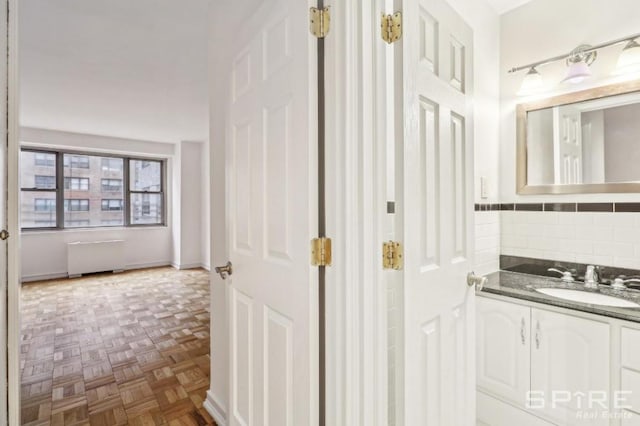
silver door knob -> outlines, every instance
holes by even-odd
[[[219,266],[215,267],[215,272],[219,274],[223,280],[225,279],[233,273],[232,263],[229,260],[226,265],[222,266]]]
[[[477,276],[474,272],[470,272],[467,276],[467,283],[469,287],[475,287],[476,291],[480,291],[482,290],[484,286],[488,281],[487,277],[483,276]]]

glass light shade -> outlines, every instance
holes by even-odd
[[[571,83],[576,84],[580,83],[592,75],[591,69],[589,67],[583,60],[571,63],[567,75],[562,82],[567,82]]]
[[[543,80],[541,75],[535,68],[531,68],[525,76],[523,80],[520,88],[517,94],[521,96],[530,94],[534,93],[542,88],[543,84]]]
[[[621,53],[618,60],[616,69],[614,73],[617,74],[623,74],[636,72],[640,72],[640,45],[635,40],[631,40],[625,47]]]

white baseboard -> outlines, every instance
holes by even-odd
[[[52,273],[44,274],[28,275],[21,277],[20,282],[24,283],[57,279],[67,278],[69,273],[65,272]],[[146,269],[151,268],[167,266],[172,266],[171,261],[161,261],[157,262],[134,264],[126,265],[125,270],[129,271],[130,270]]]
[[[203,404],[203,406],[206,410],[213,418],[218,425],[219,426],[227,426],[226,414],[226,410],[224,407],[213,394],[209,389],[206,394],[206,398]]]
[[[65,278],[69,277],[68,276],[67,272],[62,272],[60,273],[42,274],[32,275],[21,277],[20,282],[23,283],[50,280]]]
[[[173,262],[172,261],[171,266],[178,270],[184,270],[201,268],[205,269],[209,271],[210,269],[201,263],[197,262],[193,263],[182,264],[178,264]]]
[[[167,260],[167,261],[152,262],[148,263],[132,264],[126,266],[125,270],[130,270],[143,269],[160,267],[167,266],[171,266],[171,262]]]

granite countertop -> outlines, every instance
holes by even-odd
[[[559,279],[515,272],[500,271],[487,275],[488,281],[479,293],[490,293],[565,308],[629,321],[640,322],[640,308],[624,308],[589,304],[552,297],[535,291],[536,288],[558,288],[574,290],[597,292],[606,295],[624,299],[640,304],[640,291],[632,289],[622,290],[615,290],[607,285],[601,285],[598,290],[586,290],[583,282],[565,283]]]

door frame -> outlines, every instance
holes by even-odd
[[[8,64],[2,78],[6,79],[7,95],[7,193],[7,212],[8,230],[11,236],[8,240],[7,261],[7,323],[5,328],[7,332],[7,359],[8,425],[18,425],[20,417],[20,318],[20,239],[19,216],[19,85],[18,36],[18,0],[5,0],[3,9],[7,11],[8,15],[7,19],[8,31],[3,31],[3,37],[8,49]],[[0,422],[5,419],[0,416]]]
[[[386,216],[385,169],[384,157],[391,120],[385,119],[388,68],[380,66],[395,52],[381,40],[379,26],[381,12],[391,13],[394,1],[386,0],[344,2],[331,0],[331,30],[326,39],[326,147],[327,235],[333,239],[333,266],[327,269],[327,417],[329,424],[339,426],[386,426],[388,422],[387,404],[388,390],[387,325],[387,281],[390,277],[383,272],[381,259]]]

